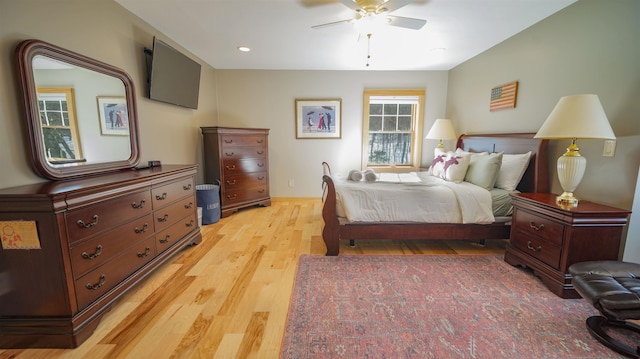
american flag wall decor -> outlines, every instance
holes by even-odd
[[[490,111],[494,111],[516,107],[516,100],[517,94],[518,82],[516,81],[498,86],[491,89],[490,106]]]

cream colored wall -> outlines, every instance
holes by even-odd
[[[0,188],[44,181],[31,170],[23,128],[23,113],[14,58],[14,50],[19,41],[32,38],[42,40],[116,66],[129,73],[135,83],[139,117],[142,163],[150,159],[158,159],[166,163],[202,163],[199,139],[199,128],[204,123],[216,122],[216,93],[214,68],[203,64],[202,71],[199,110],[192,110],[149,100],[146,96],[146,67],[144,61],[143,47],[152,47],[153,36],[156,35],[184,53],[188,52],[113,1],[95,0],[68,0],[60,1],[38,0],[0,0],[0,47],[4,61],[0,61],[0,129],[0,143],[3,149],[0,156]],[[203,62],[192,56],[196,61]]]
[[[561,96],[584,93],[598,94],[617,138],[617,149],[614,157],[602,157],[604,141],[592,140],[577,141],[581,151],[588,161],[585,176],[575,193],[580,198],[631,210],[635,191],[640,161],[640,56],[640,42],[637,37],[640,32],[640,2],[636,0],[601,1],[597,0],[581,0],[450,71],[446,114],[468,132],[506,132],[537,131]],[[513,81],[520,81],[516,108],[491,113],[488,109],[491,87]],[[565,151],[568,141],[551,141],[550,146],[550,172],[554,178],[551,191],[558,193],[562,191],[556,176],[555,159]],[[640,243],[640,233],[629,233],[629,242]],[[629,243],[628,248],[637,250],[640,246]],[[631,221],[640,221],[640,216],[633,214]]]
[[[426,93],[424,124],[424,136],[435,119],[444,115],[447,86],[447,72],[387,72],[365,71],[276,71],[218,70],[219,125],[226,126],[269,128],[270,191],[273,197],[319,197],[321,193],[322,162],[326,161],[331,165],[334,173],[347,173],[350,169],[361,169],[362,117],[363,89],[424,89]],[[295,98],[305,99],[342,98],[342,139],[295,139]],[[436,141],[427,141],[422,151],[431,154],[423,163],[430,163]],[[293,180],[294,186],[289,188],[289,180]]]

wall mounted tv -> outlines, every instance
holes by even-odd
[[[145,49],[147,56],[148,84],[150,99],[194,109],[198,107],[199,88],[201,68],[201,65],[175,49],[158,39],[154,37],[153,50]]]

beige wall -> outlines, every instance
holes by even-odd
[[[617,138],[617,149],[614,157],[602,157],[604,142],[600,140],[583,140],[578,142],[582,154],[588,161],[585,177],[575,192],[577,197],[630,210],[634,196],[640,162],[640,42],[637,37],[640,32],[640,2],[636,0],[581,0],[450,71],[446,114],[462,128],[471,133],[488,131],[505,132],[537,131],[561,96],[584,93],[598,94]],[[512,81],[519,81],[517,108],[489,113],[489,92],[492,87]],[[555,169],[555,159],[560,156],[568,145],[569,141],[551,141],[550,146],[550,172],[554,178],[552,190],[555,194],[561,192]],[[636,224],[634,233],[629,233],[625,258],[640,258],[640,233]],[[640,214],[634,213],[630,222],[640,221]]]
[[[223,126],[270,128],[269,149],[271,195],[275,197],[319,197],[321,193],[322,162],[326,161],[331,165],[334,173],[347,173],[352,169],[361,169],[363,89],[384,89],[401,88],[422,89],[426,90],[426,99],[423,131],[428,131],[435,118],[444,116],[446,98],[447,72],[385,72],[353,71],[273,71],[217,70],[219,109],[219,124]],[[342,139],[295,139],[295,98],[302,99],[342,98]],[[432,154],[437,141],[429,141],[422,150]],[[288,187],[289,180],[293,180],[294,187]]]
[[[0,156],[0,187],[8,187],[42,181],[31,169],[23,132],[23,113],[15,67],[14,50],[19,41],[32,38],[42,40],[116,66],[129,73],[135,83],[140,123],[141,152],[143,163],[150,159],[158,159],[166,163],[201,163],[199,135],[199,128],[204,123],[216,122],[216,107],[215,70],[208,65],[202,66],[202,73],[199,110],[192,110],[149,100],[146,96],[146,69],[142,48],[152,46],[153,35],[157,36],[184,52],[189,53],[113,1],[95,0],[59,0],[55,1],[41,0],[0,0],[0,47],[3,59],[0,63],[0,129],[0,142],[2,149]],[[192,56],[196,61],[203,62]]]

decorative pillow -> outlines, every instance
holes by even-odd
[[[429,174],[443,179],[447,181],[459,183],[463,181],[469,165],[470,159],[470,155],[458,155],[453,152],[447,152],[436,157],[433,161],[429,170]]]
[[[523,154],[504,154],[500,170],[494,186],[509,191],[514,191],[518,185],[529,163],[531,151]]]
[[[489,190],[493,188],[497,178],[503,159],[503,152],[498,153],[481,155],[472,155],[470,159],[470,163],[464,179],[466,181]]]

